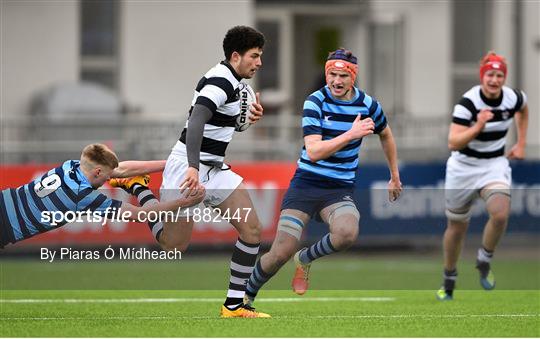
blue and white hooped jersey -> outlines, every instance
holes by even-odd
[[[355,95],[351,101],[342,101],[333,99],[327,85],[309,96],[304,103],[302,124],[304,137],[310,135],[317,134],[322,135],[322,140],[330,140],[342,134],[350,129],[359,113],[362,119],[371,118],[375,124],[375,134],[383,131],[387,125],[387,121],[381,106],[377,101],[362,91],[354,87]],[[312,177],[312,174],[344,184],[353,184],[355,180],[355,175],[359,162],[358,156],[362,139],[357,139],[352,141],[330,157],[313,163],[307,155],[305,145],[303,148],[298,163],[297,176]]]
[[[29,183],[14,189],[6,189],[0,192],[0,245],[17,242],[62,226],[66,224],[65,220],[51,225],[51,218],[44,217],[44,212],[60,212],[65,213],[69,211],[111,212],[114,207],[117,212],[123,202],[110,198],[94,189],[80,169],[80,163],[76,160],[68,160],[58,167],[52,169],[42,176]]]

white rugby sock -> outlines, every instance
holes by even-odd
[[[493,256],[493,252],[490,252],[485,249],[482,247],[478,249],[478,253],[477,258],[478,261],[490,263]]]

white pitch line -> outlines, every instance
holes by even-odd
[[[303,297],[299,298],[265,298],[257,299],[257,302],[293,302],[314,301],[323,302],[344,301],[354,301],[377,302],[382,302],[395,301],[395,298],[391,297]]]
[[[115,299],[0,299],[0,303],[26,304],[37,303],[120,303],[175,303],[198,302],[221,302],[223,298],[119,298]],[[394,301],[396,298],[382,297],[304,297],[300,298],[265,298],[257,299],[257,302],[314,302],[335,302],[352,301],[375,302],[381,302]]]
[[[312,318],[363,318],[463,318],[467,317],[480,318],[495,318],[500,317],[504,318],[535,317],[540,317],[540,314],[477,314],[469,315],[471,314],[453,315],[410,315],[404,314],[402,315],[332,315],[312,316]]]
[[[413,314],[403,315],[338,315],[316,316],[276,316],[272,319],[299,319],[303,320],[308,319],[388,319],[417,318],[436,319],[449,318],[467,318],[471,317],[478,318],[521,318],[540,317],[540,314],[472,314],[450,315],[435,315]],[[215,316],[151,316],[129,317],[124,316],[104,317],[5,317],[0,319],[5,321],[16,320],[34,320],[38,321],[57,320],[65,321],[70,320],[98,321],[109,320],[211,320],[209,319],[218,320],[220,319],[217,315]]]

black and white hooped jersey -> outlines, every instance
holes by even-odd
[[[471,126],[475,124],[477,119],[477,115],[481,110],[486,108],[491,110],[494,116],[491,120],[487,122],[483,130],[461,150],[452,152],[452,155],[460,157],[465,156],[480,159],[488,159],[503,156],[505,152],[506,136],[509,128],[512,124],[513,118],[516,112],[521,110],[526,106],[527,98],[524,92],[504,86],[502,89],[502,95],[496,99],[488,99],[481,91],[481,86],[477,85],[465,93],[459,102],[454,108],[452,122],[464,126]]]
[[[224,159],[226,149],[235,131],[235,121],[238,116],[240,103],[239,92],[242,79],[228,62],[222,61],[207,72],[197,84],[189,113],[191,115],[195,104],[200,104],[208,108],[213,114],[211,119],[205,124],[203,138],[200,153],[200,160],[204,161],[221,163]],[[185,149],[186,138],[189,119],[188,119],[179,139],[182,143],[177,143],[177,147],[182,147]]]

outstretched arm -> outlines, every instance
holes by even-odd
[[[198,204],[204,199],[205,193],[205,188],[201,184],[193,192],[193,194],[187,195],[179,199],[156,203],[158,204],[149,204],[140,207],[132,205],[128,203],[122,203],[120,210],[122,214],[126,212],[130,220],[138,222],[146,222],[145,217],[151,212],[174,211],[180,208],[186,208]]]
[[[402,191],[402,185],[400,181],[400,177],[398,167],[397,149],[395,141],[390,126],[387,126],[379,135],[381,145],[386,158],[391,177],[388,184],[389,198],[390,201],[395,201],[400,195]]]
[[[120,162],[118,167],[115,169],[111,175],[111,178],[123,178],[147,174],[156,172],[160,172],[164,170],[166,161],[164,160],[158,160],[154,161],[126,161]]]

